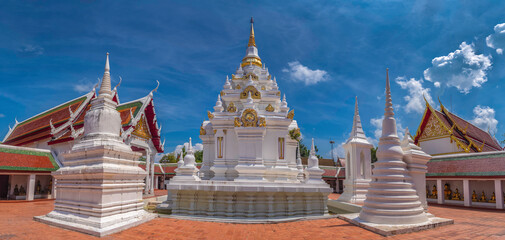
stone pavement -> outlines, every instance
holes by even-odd
[[[158,218],[149,222],[122,232],[108,236],[101,239],[228,239],[375,239],[385,239],[380,236],[368,231],[354,226],[342,220],[336,219],[329,219],[273,224],[232,224],[208,222],[199,222],[162,218]],[[505,211],[452,207],[437,205],[430,205],[430,211],[437,216],[447,218],[453,218],[456,224],[435,229],[392,237],[389,239],[505,239]],[[33,216],[44,215],[53,209],[54,200],[39,200],[30,202],[21,201],[16,202],[0,201],[0,239],[99,239],[91,236],[50,226],[33,221]],[[339,196],[333,194],[329,197],[334,199]]]

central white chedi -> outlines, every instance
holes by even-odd
[[[259,219],[266,218],[277,218],[300,217],[311,215],[322,215],[327,212],[326,201],[331,189],[321,178],[323,171],[319,167],[315,151],[312,149],[308,168],[304,171],[297,151],[298,141],[290,137],[299,131],[297,123],[294,119],[294,111],[289,109],[285,96],[281,99],[281,95],[275,78],[271,77],[268,70],[261,61],[255,44],[254,31],[251,20],[251,31],[246,54],[236,72],[231,79],[227,77],[222,90],[218,96],[213,112],[208,112],[209,121],[204,121],[200,129],[200,137],[203,143],[203,162],[200,171],[195,167],[191,145],[182,165],[176,170],[177,174],[167,186],[172,197],[172,213],[176,215],[184,215]]]

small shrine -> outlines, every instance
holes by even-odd
[[[285,95],[281,98],[281,94],[275,78],[271,75],[259,56],[255,41],[253,22],[251,18],[250,34],[245,56],[234,74],[226,78],[223,88],[219,94],[213,110],[206,113],[209,119],[203,122],[200,128],[200,137],[203,143],[203,161],[200,169],[195,168],[193,157],[187,155],[176,171],[176,175],[167,186],[171,200],[171,210],[173,215],[179,215],[221,218],[238,218],[242,221],[272,219],[282,220],[309,216],[322,216],[327,213],[327,198],[332,189],[321,179],[324,171],[320,169],[313,145],[307,168],[303,169],[301,159],[297,154],[298,139],[294,138],[292,133],[299,131],[297,122],[294,118],[294,110],[289,108]],[[168,210],[159,208],[160,213]]]
[[[352,131],[349,138],[344,145],[346,157],[345,161],[346,171],[346,178],[343,185],[345,186],[343,194],[339,197],[338,201],[362,204],[365,199],[371,178],[371,153],[370,149],[374,147],[367,139],[362,128],[358,107],[358,100],[356,96],[355,104],[355,108]]]

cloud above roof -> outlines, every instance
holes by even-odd
[[[505,48],[505,23],[503,23],[495,25],[494,29],[494,33],[486,37],[486,42],[487,46],[496,50],[497,54],[503,54],[503,48]]]
[[[483,106],[477,105],[473,110],[474,115],[474,119],[470,121],[478,127],[485,131],[489,131],[491,134],[495,134],[497,130],[498,120],[495,119],[495,110],[492,108],[488,106]]]
[[[413,78],[408,80],[404,77],[397,77],[395,81],[402,89],[408,90],[409,94],[403,97],[407,103],[404,109],[407,113],[414,112],[419,113],[423,113],[425,106],[424,97],[430,104],[434,104],[432,98],[430,94],[430,88],[424,88],[422,79],[417,80]]]
[[[449,87],[455,87],[462,93],[468,94],[473,87],[481,87],[487,80],[487,72],[491,69],[492,63],[492,58],[490,55],[476,54],[475,51],[474,44],[467,44],[466,42],[462,42],[457,50],[448,54],[447,56],[443,56],[437,57],[432,60],[432,66],[424,71],[424,76],[426,80],[434,82],[435,86],[440,86],[440,83],[444,84]]]
[[[290,76],[292,81],[300,82],[304,82],[306,86],[307,85],[312,85],[316,84],[320,82],[326,81],[329,79],[329,75],[326,71],[317,69],[315,70],[310,69],[299,62],[298,61],[288,62],[288,68],[283,69],[282,71],[286,73],[289,73]]]

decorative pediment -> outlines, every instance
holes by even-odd
[[[241,99],[246,99],[248,97],[248,93],[250,92],[253,99],[261,99],[261,94],[254,86],[250,85],[251,86],[246,87],[242,92],[240,96]]]
[[[236,117],[234,121],[234,126],[237,127],[265,127],[266,125],[266,119],[263,117],[258,117],[257,111],[251,108],[247,108],[249,109],[245,109],[242,113],[242,115],[240,118]]]
[[[275,109],[274,108],[271,104],[267,104],[269,105],[264,109],[269,112],[274,112]]]
[[[428,120],[424,129],[424,130],[421,135],[420,140],[450,135],[450,134],[442,125],[434,115],[436,113],[432,113]]]
[[[151,135],[149,131],[145,120],[143,116],[139,121],[135,127],[135,130],[131,133],[134,135],[141,138],[146,139],[150,139],[151,137]]]
[[[227,108],[227,112],[229,112],[233,113],[237,111],[237,109],[234,103],[232,102],[231,101]]]

